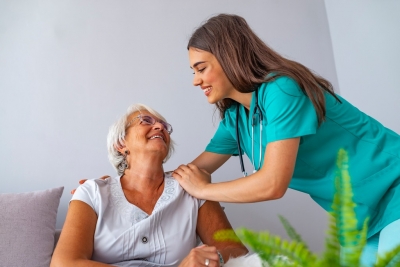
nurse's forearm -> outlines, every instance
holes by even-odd
[[[216,201],[245,203],[246,202],[257,202],[282,198],[286,192],[294,172],[295,165],[300,141],[299,137],[289,139],[271,142],[266,146],[263,166],[259,171],[249,176],[226,182],[213,184],[208,184],[201,190],[199,198]]]
[[[211,174],[224,164],[231,156],[232,155],[224,154],[220,154],[204,151],[194,160],[191,163],[195,165],[200,169],[204,169],[205,170],[209,173]]]
[[[261,174],[263,173],[256,173],[246,177],[238,178],[238,179],[226,182],[208,184],[202,191],[200,198],[214,201],[225,202],[243,203],[256,202],[278,199],[284,195],[289,185],[290,179],[281,177],[266,177]]]

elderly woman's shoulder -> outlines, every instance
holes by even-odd
[[[179,183],[172,175],[172,171],[168,172],[165,172],[165,177],[164,175],[165,183],[165,191],[176,191],[177,193],[180,192],[185,192],[183,188],[181,187]]]
[[[172,176],[173,171],[169,171],[164,173],[164,177],[166,184],[175,185],[179,185],[178,181]]]
[[[168,172],[164,172],[165,178],[170,178],[175,179],[172,175],[173,171],[166,171]]]
[[[89,188],[93,188],[106,187],[113,184],[118,184],[118,179],[119,181],[120,177],[112,177],[108,176],[108,177],[97,178],[91,179],[86,180],[81,186],[83,186]]]

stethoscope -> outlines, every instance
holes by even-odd
[[[253,173],[257,172],[260,168],[261,167],[262,147],[262,122],[263,118],[261,110],[258,104],[258,90],[256,90],[255,93],[255,105],[251,123],[252,125],[251,131],[252,133],[252,164],[254,168]],[[242,152],[240,143],[239,126],[239,109],[240,104],[238,102],[236,110],[236,134],[238,150],[239,154],[239,158],[242,172],[244,177],[247,176],[244,165],[243,160]],[[254,157],[254,127],[256,124],[258,120],[259,126],[259,157],[258,168],[256,167]]]

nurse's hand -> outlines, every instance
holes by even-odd
[[[79,180],[79,184],[82,184],[86,182],[88,180],[86,179],[81,179],[83,180]],[[106,179],[111,176],[106,175],[99,178],[100,179],[104,180]],[[74,194],[76,190],[76,189],[74,189],[69,193]]]
[[[204,245],[200,246],[192,249],[188,256],[184,258],[179,267],[202,267],[206,266],[211,267],[218,267],[220,266],[219,261],[219,256],[218,256],[216,247]]]
[[[180,165],[172,174],[172,175],[188,193],[197,198],[202,199],[202,192],[211,181],[211,176],[208,172],[203,169],[199,169],[196,165],[190,163],[186,165]]]

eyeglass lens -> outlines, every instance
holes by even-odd
[[[154,125],[157,121],[156,119],[150,116],[145,115],[141,115],[140,117],[139,115],[140,120],[145,123],[150,125]],[[162,124],[165,130],[166,128],[167,132],[171,134],[172,132],[172,126],[168,123],[165,122],[161,120],[159,121],[158,122]]]

